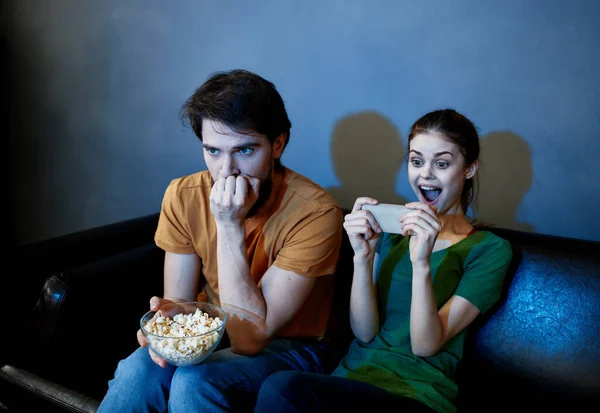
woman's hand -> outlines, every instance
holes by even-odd
[[[351,213],[345,216],[344,222],[343,226],[348,234],[350,242],[354,251],[356,258],[367,259],[372,259],[374,256],[376,244],[382,231],[380,227],[370,212],[366,210],[362,210],[362,206],[365,204],[377,205],[378,201],[372,198],[366,197],[359,197],[355,202]]]
[[[441,230],[441,223],[436,212],[437,208],[420,202],[414,202],[404,205],[412,211],[408,211],[400,220],[402,227],[402,235],[406,236],[410,231],[414,232],[409,241],[410,254],[410,258],[413,265],[423,268],[429,267],[429,260],[436,240]]]

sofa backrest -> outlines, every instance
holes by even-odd
[[[461,399],[479,408],[484,401],[496,400],[495,405],[499,407],[504,401],[507,408],[514,407],[512,398],[498,398],[499,394],[521,395],[539,408],[542,401],[548,406],[556,408],[560,403],[572,407],[572,397],[598,397],[600,393],[600,292],[600,243],[503,229],[486,228],[512,243],[514,255],[502,299],[487,317],[477,321],[471,329],[460,376],[462,388]]]

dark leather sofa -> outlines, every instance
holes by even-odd
[[[0,412],[94,412],[119,361],[137,347],[135,335],[140,317],[146,311],[150,296],[162,294],[163,253],[152,242],[158,218],[156,214],[60,237],[11,250],[7,262],[14,263],[14,272],[5,277],[3,340],[0,355]],[[456,375],[461,389],[458,403],[460,412],[495,412],[509,409],[539,411],[587,411],[588,402],[597,409],[600,390],[600,243],[535,234],[503,229],[487,228],[513,243],[514,255],[502,300],[487,318],[478,320],[470,330],[465,358]],[[339,333],[334,340],[341,354],[352,337],[347,320],[352,262],[348,240],[344,239],[338,273],[335,306]]]

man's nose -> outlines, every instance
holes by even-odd
[[[224,156],[223,158],[223,162],[221,166],[220,175],[223,177],[227,177],[232,175],[235,176],[241,175],[233,156]]]

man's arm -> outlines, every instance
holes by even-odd
[[[307,298],[315,283],[315,278],[305,277],[273,265],[269,268],[257,286],[251,276],[246,256],[245,233],[243,228],[219,227],[217,234],[217,256],[219,268],[219,292],[221,305],[228,315],[227,328],[233,352],[246,355],[255,355],[265,348],[280,329],[295,316]]]
[[[164,264],[164,293],[163,298],[153,296],[150,301],[150,307],[152,311],[157,311],[164,305],[171,305],[171,302],[186,301],[195,301],[197,298],[198,285],[200,274],[200,268],[201,262],[199,257],[195,254],[178,254],[166,252]],[[167,367],[167,362],[149,349],[149,353],[152,360],[158,365],[163,368]],[[147,345],[147,341],[141,330],[138,330],[137,335],[138,342],[144,349]]]
[[[164,264],[164,294],[163,298],[173,301],[197,301],[199,278],[200,280],[201,261],[197,254],[178,254],[166,252]]]

